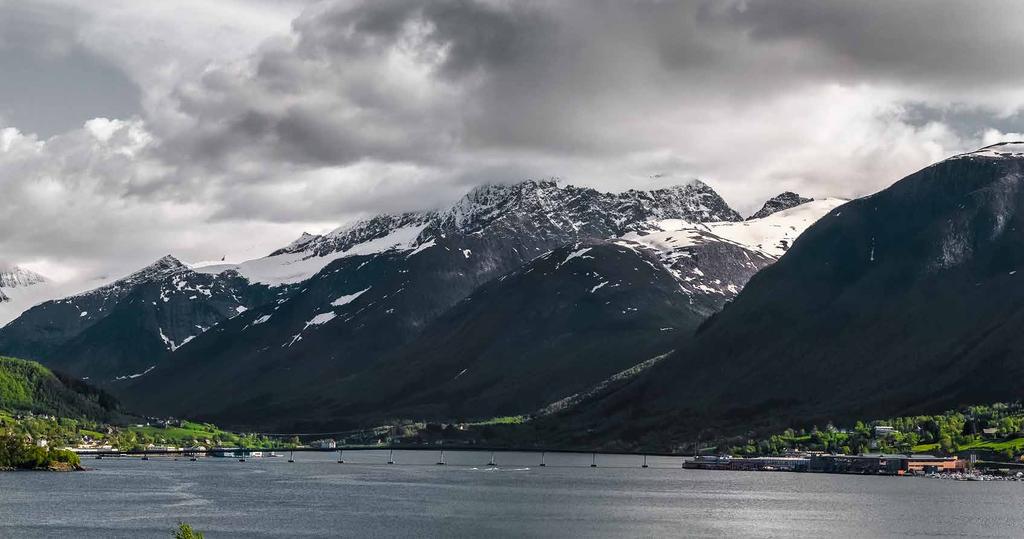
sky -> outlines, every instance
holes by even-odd
[[[654,189],[700,177],[742,213],[753,213],[766,198],[788,189],[811,197],[868,195],[935,161],[994,142],[1024,138],[1024,71],[1017,52],[1024,49],[1024,3],[1009,1],[902,0],[898,2],[834,0],[550,1],[430,0],[175,0],[0,0],[0,263],[22,265],[66,283],[122,275],[169,253],[186,261],[246,259],[264,255],[306,231],[318,233],[367,214],[443,207],[476,185],[551,177],[604,190]]]

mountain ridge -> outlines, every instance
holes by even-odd
[[[254,426],[253,417],[279,422],[283,410],[293,410],[298,422],[321,425],[336,419],[308,412],[311,401],[345,416],[370,418],[358,407],[374,406],[389,413],[467,413],[468,408],[446,404],[453,394],[466,394],[461,384],[478,384],[477,409],[499,413],[528,411],[583,389],[676,346],[669,331],[687,334],[736,295],[754,273],[775,261],[815,216],[836,204],[831,199],[783,211],[765,219],[744,221],[712,188],[698,180],[665,189],[608,193],[542,180],[476,187],[451,206],[437,210],[379,215],[349,223],[323,235],[305,234],[264,258],[238,263],[189,267],[170,255],[105,287],[36,307],[0,333],[0,349],[55,362],[57,366],[108,385],[139,411],[200,417],[235,426]],[[507,368],[513,356],[485,344],[502,340],[497,315],[527,339],[509,342],[522,356],[534,342],[551,342],[536,368],[548,375],[549,387],[542,392]],[[455,385],[421,386],[451,354],[463,354],[466,346],[478,351],[465,359],[477,365]],[[468,299],[477,306],[500,305],[506,299],[529,295],[528,290],[547,290],[530,305],[539,315],[521,320],[509,302],[502,314],[462,307]],[[577,363],[578,380],[567,369],[572,332],[591,331],[594,362]],[[374,401],[403,379],[408,382],[390,409]],[[617,343],[592,332],[601,327],[628,327]],[[615,290],[614,301],[596,304],[584,314],[573,310]],[[520,388],[499,399],[491,390],[503,386]],[[405,365],[414,365],[422,374],[404,378]],[[620,274],[619,284],[591,279]],[[574,271],[579,264],[591,265],[590,276]],[[476,326],[476,338],[458,328]],[[659,319],[674,312],[675,325]],[[630,297],[643,298],[634,305],[621,304]],[[548,268],[522,277],[527,268]],[[381,388],[362,398],[360,390]],[[636,343],[625,350],[619,342]]]
[[[796,240],[785,256],[753,277],[732,302],[702,324],[694,339],[639,377],[559,417],[569,431],[591,430],[595,439],[640,441],[644,432],[660,432],[660,444],[686,444],[704,428],[732,434],[782,426],[804,426],[865,416],[925,413],[966,404],[1017,398],[1024,389],[1024,341],[1016,329],[1024,320],[1024,283],[1017,277],[1024,264],[1024,145],[1017,143],[958,155],[924,168],[877,193],[847,203],[821,218]]]

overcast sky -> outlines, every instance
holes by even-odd
[[[0,263],[22,264],[60,280],[124,273],[170,252],[187,261],[258,257],[294,239],[301,231],[322,232],[348,219],[375,212],[419,209],[449,203],[475,184],[548,177],[609,190],[660,188],[699,176],[741,212],[752,212],[767,197],[788,189],[806,195],[851,197],[869,194],[936,160],[992,142],[1019,138],[1024,129],[1023,2],[792,0],[490,2],[485,0],[400,1],[182,0],[167,2],[128,0],[0,0]]]

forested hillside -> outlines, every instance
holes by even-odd
[[[50,370],[35,362],[0,356],[0,412],[41,414],[72,418],[84,418],[101,420],[110,418],[117,412],[117,401],[104,391],[94,388],[83,382]]]

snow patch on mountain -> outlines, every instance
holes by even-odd
[[[315,316],[305,324],[307,328],[314,325],[322,325],[334,319],[337,315],[331,311],[326,313],[322,313]]]
[[[751,275],[783,255],[802,232],[824,215],[846,201],[838,199],[824,199],[805,203],[758,219],[736,222],[694,223],[679,219],[669,219],[647,222],[647,229],[628,233],[615,240],[615,244],[635,250],[643,249],[653,252],[664,267],[679,283],[681,292],[692,298],[712,295],[730,298],[737,295]]]
[[[774,213],[762,218],[739,222],[715,223],[707,223],[707,229],[715,235],[755,249],[773,257],[780,257],[785,253],[800,234],[822,217],[848,201],[837,198],[825,198],[804,203],[791,208]]]
[[[1024,142],[1003,142],[981,148],[977,150],[955,156],[951,159],[969,158],[972,157],[980,157],[1002,159],[1011,159],[1024,157]]]
[[[561,262],[556,265],[556,269],[557,269],[574,259],[582,257],[593,248],[587,247],[572,252]]]
[[[311,319],[305,322],[304,327],[296,334],[292,338],[290,342],[286,343],[281,347],[290,347],[302,339],[302,334],[308,329],[313,326],[319,326],[327,323],[336,318],[338,316],[333,312],[319,313]]]
[[[331,302],[331,305],[337,307],[343,306],[348,304],[355,300],[363,294],[370,290],[371,287],[367,287],[366,289],[348,295],[344,295]]]
[[[348,246],[345,250],[319,255],[309,251],[285,252],[236,264],[218,264],[192,268],[197,273],[218,274],[231,270],[236,271],[251,282],[275,286],[298,283],[309,279],[335,260],[346,257],[377,254],[393,250],[403,250],[414,249],[417,245],[417,240],[427,225],[423,222],[394,229],[384,236],[370,239],[361,243]]]
[[[663,252],[671,252],[683,247],[688,247],[713,239],[728,241],[775,258],[781,257],[800,234],[820,218],[847,201],[836,198],[827,198],[810,202],[757,219],[738,222],[691,223],[683,220],[673,219],[650,222],[648,231],[626,233],[622,238],[639,243]]]
[[[142,372],[140,373],[118,376],[117,376],[112,380],[116,381],[120,381],[134,379],[138,378],[147,374],[153,370],[157,366],[153,365],[154,366],[150,366]]]

